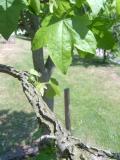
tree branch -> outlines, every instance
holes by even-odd
[[[47,127],[49,131],[49,135],[41,137],[40,141],[41,140],[47,139],[51,139],[51,138],[56,140],[56,144],[60,152],[61,157],[65,157],[69,159],[70,160],[94,160],[99,159],[97,160],[115,159],[120,160],[120,153],[114,153],[97,149],[97,148],[90,147],[84,144],[78,139],[74,137],[64,128],[62,126],[55,116],[54,114],[48,107],[32,84],[28,81],[29,77],[30,74],[26,72],[22,72],[18,71],[12,67],[3,65],[0,65],[0,72],[3,72],[13,76],[14,77],[21,81],[21,82],[23,89],[24,92],[28,100],[34,109],[35,112],[39,123],[41,124],[41,123],[46,127]]]
[[[15,69],[12,67],[1,64],[0,65],[0,72],[6,73],[14,77],[15,78],[19,79],[20,81],[20,72]]]

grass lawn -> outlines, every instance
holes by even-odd
[[[81,140],[88,144],[92,144],[93,146],[97,146],[101,148],[110,149],[116,151],[120,151],[120,67],[116,66],[86,65],[82,65],[78,63],[71,66],[66,76],[61,74],[58,70],[55,70],[54,75],[59,81],[61,88],[61,96],[55,98],[55,112],[58,117],[64,124],[63,89],[69,86],[71,97],[71,112],[72,130],[72,134],[77,136],[81,138]],[[36,120],[35,115],[32,108],[28,103],[25,97],[22,92],[19,82],[11,77],[4,74],[0,74],[0,83],[1,81],[0,90],[0,154],[8,150],[11,146],[13,147],[19,144],[31,143],[32,139],[32,136],[37,128],[38,128]],[[10,47],[3,43],[0,44],[0,63],[8,64],[16,67],[19,69],[30,70],[28,69],[33,68],[32,63],[30,48],[30,42],[24,40],[16,39],[14,44]]]

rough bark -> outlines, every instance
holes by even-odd
[[[56,147],[58,147],[60,154],[60,156],[68,159],[69,160],[100,160],[115,159],[120,160],[120,153],[114,153],[107,151],[100,150],[96,148],[88,146],[82,143],[81,140],[78,139],[72,136],[61,124],[57,119],[52,111],[51,111],[43,100],[41,96],[39,95],[34,87],[28,80],[29,74],[28,72],[24,72],[18,71],[15,69],[9,66],[4,65],[0,65],[0,72],[7,73],[10,75],[11,75],[21,81],[21,84],[24,92],[28,100],[34,109],[35,112],[39,123],[43,125],[48,129],[49,133],[49,135],[44,135],[40,140],[48,139],[50,138],[55,140],[56,144]]]

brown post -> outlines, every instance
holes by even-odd
[[[65,88],[67,89],[64,89],[64,99],[65,113],[65,125],[67,130],[71,131],[71,127],[70,114],[70,92],[69,88]]]

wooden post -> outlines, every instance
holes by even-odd
[[[70,92],[69,88],[65,88],[67,89],[64,89],[64,99],[65,113],[65,125],[67,130],[71,131],[71,127],[70,114]]]

